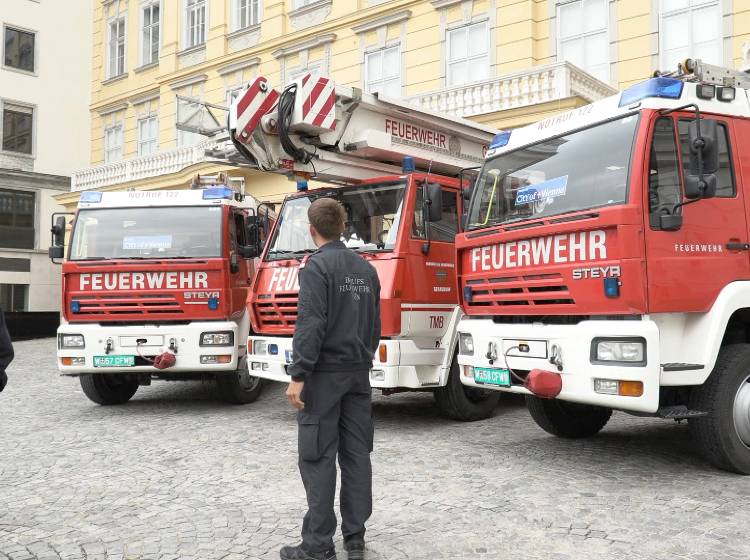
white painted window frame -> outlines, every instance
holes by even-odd
[[[145,66],[158,63],[162,48],[163,30],[163,4],[161,0],[142,0],[139,9],[139,66]],[[144,55],[146,47],[145,36],[146,29],[144,24],[145,20],[144,15],[145,10],[153,8],[151,7],[155,6],[159,8],[159,18],[156,26],[152,23],[150,27],[152,34],[154,26],[158,29],[158,48],[155,60],[146,60]],[[150,40],[153,36],[149,34]]]
[[[690,0],[689,7],[678,9],[666,14],[662,11],[662,0],[656,0],[656,5],[658,9],[659,43],[659,67],[666,71],[676,70],[676,68],[666,68],[664,40],[664,21],[665,17],[671,17],[691,12],[696,9],[708,7],[715,4],[719,9],[719,35],[717,39],[722,60],[720,64],[726,64],[726,57],[724,48],[723,25],[723,19],[726,7],[724,0]],[[689,30],[685,31],[690,41],[690,46],[692,46],[692,37]]]
[[[183,50],[196,49],[205,46],[208,38],[209,22],[209,0],[183,0],[183,6],[182,15],[183,23],[182,27],[183,43]],[[197,8],[188,4],[192,1],[198,3],[202,6],[204,11],[203,32],[203,41],[199,42],[193,42],[194,37],[190,25],[190,13]]]
[[[37,70],[39,67],[39,31],[8,23],[4,23],[2,27],[2,52],[0,52],[2,67],[5,70],[21,73],[27,75],[34,76],[38,75]],[[8,28],[18,31],[28,33],[34,35],[34,67],[32,71],[12,67],[5,64],[5,35]]]
[[[261,0],[231,0],[231,18],[232,24],[231,28],[232,32],[250,28],[258,25],[262,22],[263,8],[263,1]],[[249,12],[248,21],[247,25],[241,25],[242,13],[242,2],[245,1],[248,3],[246,8]],[[252,21],[252,7],[253,3],[257,3],[256,13],[255,21]]]
[[[159,152],[159,121],[157,113],[150,113],[137,119],[137,144],[138,156],[152,155]],[[156,130],[155,137],[144,139],[142,135],[142,124],[152,121],[155,121]],[[144,146],[151,145],[153,144],[153,150],[144,151]]]
[[[560,30],[562,23],[561,14],[561,8],[566,5],[578,3],[584,5],[586,0],[563,0],[556,2],[555,9],[555,13],[556,27],[555,31],[557,60],[562,62],[562,46],[563,40],[561,36]],[[605,82],[609,83],[611,80],[612,57],[610,51],[610,42],[612,37],[610,7],[611,0],[605,0],[606,8],[605,12],[607,20],[605,24],[604,31],[606,37],[605,41],[607,46],[607,59],[606,64],[609,70],[607,74]],[[573,37],[569,37],[565,40],[577,39],[584,40],[586,36],[591,36],[601,34],[602,30],[600,29],[596,31],[583,32]],[[581,69],[588,72],[586,68]]]
[[[38,113],[36,105],[5,98],[0,98],[0,153],[14,157],[32,159],[36,159],[37,141],[37,123]],[[32,138],[31,142],[32,148],[30,154],[8,150],[4,150],[2,145],[4,118],[4,112],[7,105],[14,106],[24,109],[28,109],[32,117]]]
[[[367,50],[364,53],[364,88],[367,93],[372,93],[379,90],[372,88],[370,83],[368,80],[369,72],[370,56],[375,55],[380,55],[383,59],[386,51],[395,49],[397,53],[397,58],[399,62],[398,82],[399,97],[402,95],[404,82],[403,61],[403,54],[400,42],[397,43],[378,48]],[[385,81],[382,77],[378,82],[382,83]]]
[[[109,19],[107,25],[106,61],[107,79],[111,79],[127,74],[127,62],[127,18],[125,13],[122,13]],[[113,63],[112,56],[113,34],[113,24],[117,23],[121,19],[123,23],[122,45],[123,47],[123,67],[121,72],[114,73]]]
[[[487,39],[487,50],[485,55],[481,56],[468,57],[462,60],[468,62],[482,58],[486,58],[487,64],[487,79],[491,78],[492,70],[492,52],[491,21],[488,19],[482,19],[477,21],[473,21],[465,24],[445,29],[445,82],[447,87],[458,87],[474,83],[470,81],[459,84],[450,82],[450,67],[452,62],[458,62],[450,60],[452,34],[456,32],[461,31],[468,33],[468,30],[473,27],[482,25],[486,27]]]
[[[113,163],[121,161],[124,159],[124,126],[122,122],[117,122],[109,126],[106,126],[104,130],[104,163]],[[110,133],[116,134],[115,138],[119,138],[119,148],[116,144],[114,147],[110,144]],[[110,154],[118,150],[119,150],[119,156],[113,159]]]

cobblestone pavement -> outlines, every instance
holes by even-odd
[[[296,469],[295,422],[280,385],[271,384],[256,403],[241,408],[220,403],[211,385],[196,383],[160,383],[141,388],[129,405],[103,408],[87,401],[75,379],[59,378],[54,370],[54,340],[18,342],[17,359],[9,371],[10,385],[0,397],[0,559],[277,559],[280,545],[297,542],[305,495]],[[458,424],[439,418],[430,395],[408,394],[376,399],[375,510],[368,529],[369,559],[502,558],[578,559],[597,558],[665,558],[746,559],[750,554],[750,479],[716,471],[695,457],[685,425],[618,414],[598,437],[583,441],[562,441],[547,435],[534,425],[520,401],[507,398],[492,419],[474,424]]]

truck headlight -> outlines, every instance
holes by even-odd
[[[597,338],[592,341],[592,363],[615,363],[631,365],[646,365],[646,340],[641,338],[615,339]]]
[[[234,344],[233,337],[233,332],[229,331],[225,331],[221,332],[205,332],[201,334],[200,341],[200,346],[231,346]]]
[[[79,334],[59,334],[58,337],[58,349],[67,349],[74,348],[78,349],[85,348],[85,343],[84,336]]]
[[[463,355],[473,355],[474,353],[473,338],[471,334],[465,333],[459,333],[459,353]]]
[[[254,340],[253,343],[253,355],[264,355],[267,353],[268,345],[266,341],[262,340]]]

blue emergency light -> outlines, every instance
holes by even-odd
[[[71,305],[71,309],[72,313],[79,313],[80,311],[80,302],[77,300],[72,300]]]
[[[308,181],[303,179],[298,179],[296,182],[298,192],[303,192],[308,190]]]
[[[683,90],[684,84],[681,80],[673,78],[661,77],[656,77],[635,85],[622,92],[619,104],[619,107],[627,106],[648,98],[654,97],[668,99],[680,99]]]
[[[203,194],[202,198],[205,200],[218,199],[232,199],[233,195],[232,189],[228,187],[211,187],[203,190]]]
[[[404,174],[413,173],[416,168],[414,158],[410,156],[405,156],[402,161],[402,171]]]
[[[219,299],[215,297],[210,297],[208,300],[208,308],[211,310],[217,310],[219,306]]]
[[[489,149],[494,149],[506,146],[509,142],[511,135],[511,131],[502,131],[494,136],[490,144]]]
[[[268,353],[271,355],[278,355],[279,349],[277,344],[268,344],[267,349]]]
[[[604,283],[604,288],[605,296],[609,298],[615,298],[619,297],[620,293],[620,286],[621,284],[619,278],[613,277],[608,277],[603,279]]]
[[[81,194],[80,202],[85,203],[97,203],[101,202],[102,197],[102,193],[97,191],[86,191]]]

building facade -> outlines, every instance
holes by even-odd
[[[91,96],[90,82],[91,36],[91,2],[87,0],[65,3],[48,0],[6,0],[0,4],[0,139],[0,307],[9,312],[55,312],[59,310],[60,268],[49,261],[47,251],[50,241],[51,213],[64,210],[54,196],[70,191],[70,173],[89,164],[90,150],[89,104]]]
[[[750,42],[750,1],[729,0],[95,0],[94,11],[91,124],[91,165],[73,175],[73,193],[57,198],[72,208],[80,190],[133,188],[154,189],[184,186],[195,173],[215,172],[216,166],[204,160],[206,137],[178,129],[178,123],[219,126],[190,103],[195,100],[226,106],[256,75],[264,75],[277,87],[308,71],[330,75],[339,83],[405,99],[414,105],[470,118],[502,129],[518,126],[593,101],[649,77],[655,69],[676,68],[676,63],[688,56],[731,66],[743,64],[743,44]],[[244,175],[249,192],[265,200],[278,201],[294,187],[286,179],[234,169],[229,173]]]

